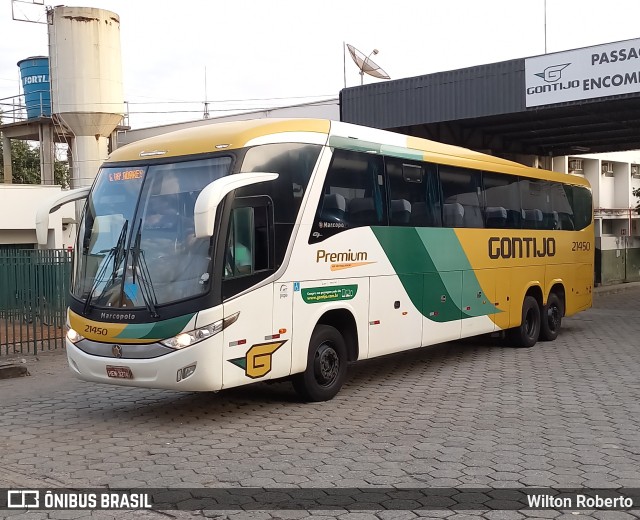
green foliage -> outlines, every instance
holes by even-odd
[[[13,171],[13,183],[18,184],[40,184],[40,165],[39,150],[31,146],[28,142],[19,140],[11,140],[11,148]]]
[[[634,196],[640,198],[640,188],[636,188],[632,192]],[[636,210],[640,213],[640,201],[636,206]]]
[[[40,184],[41,180],[40,171],[40,154],[39,147],[30,145],[28,141],[15,140],[11,140],[12,169],[13,171],[12,180],[14,184]],[[66,188],[69,186],[69,171],[68,164],[62,162],[54,159],[54,182]],[[2,147],[0,147],[0,174],[4,179],[4,173],[3,152]]]
[[[40,151],[38,146],[31,146],[28,141],[15,140],[11,140],[12,170],[12,182],[16,184],[40,184],[41,180],[40,169]],[[54,158],[54,182],[64,188],[69,187],[69,181],[70,177],[68,164],[60,161]],[[3,149],[0,145],[0,176],[4,181],[4,166]],[[0,111],[0,126],[2,123],[2,111]]]
[[[55,184],[60,185],[64,188],[68,188],[70,185],[70,176],[69,167],[68,163],[59,161],[56,159],[54,162],[54,180]]]

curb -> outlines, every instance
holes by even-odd
[[[593,290],[593,294],[597,296],[600,295],[614,294],[636,288],[640,288],[640,282],[629,282],[613,285],[595,287]]]
[[[25,364],[7,364],[5,365],[0,365],[0,380],[13,378],[31,376]]]

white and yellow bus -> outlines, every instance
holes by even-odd
[[[591,190],[584,178],[535,169],[491,156],[414,137],[332,121],[264,119],[204,126],[153,137],[114,151],[102,166],[91,189],[73,190],[39,212],[40,228],[46,229],[47,212],[65,202],[88,196],[75,248],[66,351],[72,372],[86,381],[190,391],[214,391],[260,381],[291,377],[296,390],[308,401],[332,399],[344,382],[348,362],[482,334],[506,331],[509,345],[525,347],[556,338],[563,318],[592,306],[594,239]]]

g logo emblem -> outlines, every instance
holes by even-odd
[[[247,352],[245,357],[233,359],[228,360],[235,365],[244,369],[247,377],[254,379],[262,377],[268,374],[272,369],[272,354],[276,351],[287,341],[281,341],[271,342],[253,345]]]
[[[113,356],[117,358],[122,358],[122,347],[119,345],[113,345],[112,350]]]

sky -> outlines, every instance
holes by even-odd
[[[375,60],[392,78],[397,79],[545,53],[545,18],[547,53],[640,37],[640,0],[545,0],[536,0],[296,0],[236,0],[227,3],[214,0],[181,0],[173,3],[147,0],[87,0],[80,2],[69,1],[64,4],[108,9],[120,15],[124,97],[129,107],[129,124],[134,128],[202,118],[205,96],[213,116],[239,110],[290,105],[337,96],[342,87],[361,84],[358,70],[347,54],[345,75],[343,42],[352,44],[366,55],[378,48]],[[12,10],[18,17],[35,19],[45,7],[28,5],[28,1],[0,0],[0,99],[20,93],[18,61],[29,56],[48,55],[46,25],[12,20]],[[365,83],[382,81],[365,76]]]

